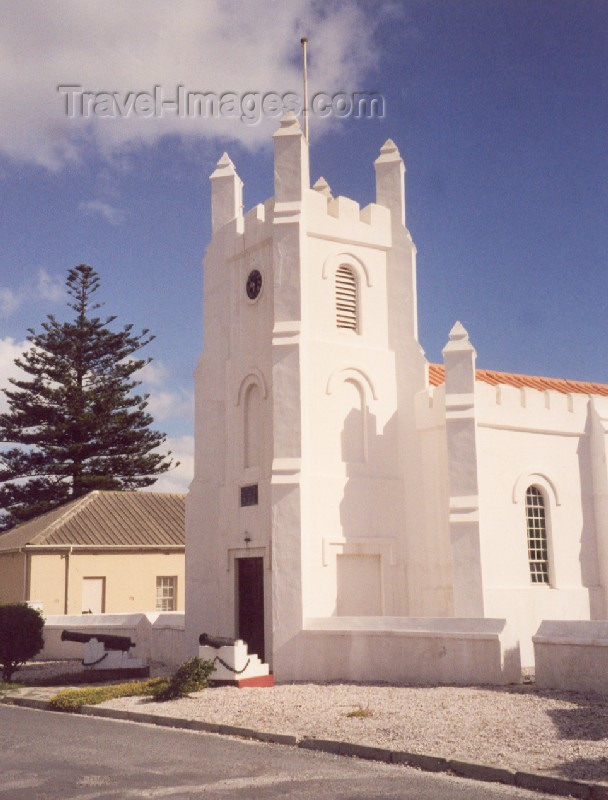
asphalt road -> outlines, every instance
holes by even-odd
[[[141,798],[181,800],[200,798],[263,800],[267,798],[313,798],[317,800],[374,800],[378,798],[399,798],[403,800],[541,800],[547,796],[496,784],[488,784],[421,772],[410,768],[340,757],[284,746],[245,741],[215,735],[0,705],[0,799],[5,800],[130,800]]]

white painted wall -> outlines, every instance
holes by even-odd
[[[378,197],[393,208],[373,204],[362,210],[353,200],[308,188],[308,152],[296,119],[288,115],[275,135],[275,198],[243,215],[239,203],[240,181],[229,158],[223,156],[211,178],[214,237],[205,256],[205,349],[197,367],[197,449],[195,475],[187,503],[187,639],[192,647],[201,632],[236,635],[234,558],[261,554],[267,567],[267,650],[271,655],[301,630],[305,616],[333,616],[353,604],[353,588],[338,577],[338,561],[372,564],[376,585],[369,613],[408,614],[408,556],[421,548],[415,524],[409,535],[403,471],[411,459],[403,450],[406,442],[415,441],[412,386],[423,388],[426,369],[416,336],[415,248],[404,226],[403,163],[394,144],[388,141],[376,163]],[[357,332],[336,327],[335,272],[343,264],[352,270],[357,285],[359,321]],[[248,482],[259,484],[259,506],[239,508],[238,487]],[[250,301],[244,291],[247,274],[255,268],[263,274],[263,290],[258,298]],[[256,435],[252,433],[247,409],[251,386],[255,394]],[[250,455],[254,440],[262,445],[258,459]]]
[[[420,392],[416,399],[417,425],[423,445],[422,465],[432,465],[424,474],[424,497],[434,497],[433,506],[439,510],[439,520],[427,512],[424,524],[428,535],[440,547],[445,540],[440,515],[449,509],[450,550],[441,549],[435,562],[444,574],[447,557],[456,589],[460,574],[465,590],[448,613],[467,613],[466,602],[473,603],[470,614],[506,618],[518,633],[524,667],[534,665],[532,637],[543,619],[597,619],[605,617],[605,557],[608,532],[601,515],[608,512],[608,483],[606,479],[606,435],[598,414],[594,421],[590,408],[604,407],[603,398],[501,385],[494,387],[478,380],[472,385],[474,358],[466,360],[468,335],[457,328],[459,347],[451,367],[449,345],[445,352],[447,376],[454,369],[456,379],[451,391],[445,385]],[[530,578],[525,511],[525,491],[530,484],[541,489],[546,503],[550,569],[550,585],[532,584]],[[440,468],[433,476],[432,464],[441,464],[447,455],[447,486]],[[475,546],[462,560],[463,540]],[[475,354],[469,343],[468,353]]]
[[[453,617],[505,619],[521,643],[524,664],[532,663],[532,636],[542,618],[605,617],[608,574],[608,472],[606,467],[608,403],[585,396],[490,386],[475,380],[475,351],[463,326],[455,324],[445,349],[446,384],[436,388],[428,386],[428,366],[417,339],[416,250],[405,224],[404,164],[390,139],[376,161],[376,202],[363,209],[352,199],[333,196],[326,180],[309,187],[308,148],[295,117],[287,114],[275,136],[275,197],[243,214],[241,182],[229,157],[223,156],[212,176],[213,237],[204,259],[205,348],[196,368],[196,473],[187,500],[186,575],[186,636],[188,652],[196,653],[199,633],[236,635],[235,561],[249,555],[264,558],[266,654],[279,680],[311,675],[302,633],[308,619],[342,620],[355,608],[361,618]],[[550,522],[551,585],[530,585],[523,496],[529,480],[546,492]],[[353,272],[358,298],[357,331],[336,327],[335,273],[343,265]],[[239,487],[253,482],[259,485],[259,505],[240,508]],[[259,298],[248,299],[244,285],[252,268],[261,271],[263,283]],[[328,652],[341,643],[327,629],[321,637]]]
[[[176,666],[186,659],[184,632],[184,612],[152,612],[147,614],[118,614],[58,615],[46,616],[43,633],[44,647],[37,657],[38,660],[60,660],[83,659],[84,644],[80,643],[60,640],[63,630],[94,634],[99,633],[116,635],[129,637],[135,645],[129,652],[130,657]]]
[[[533,638],[534,644],[536,671],[536,683],[539,688],[593,692],[608,694],[608,621],[578,621],[561,620],[543,622]]]
[[[519,682],[521,673],[519,654],[513,634],[503,620],[485,619],[426,618],[422,619],[395,617],[336,617],[306,620],[304,630],[294,639],[287,659],[281,665],[285,679],[374,681],[381,680],[403,683],[493,684],[497,685]]]
[[[482,549],[486,614],[508,616],[520,632],[524,665],[533,664],[532,637],[543,619],[587,619],[600,613],[601,591],[597,566],[596,529],[592,504],[588,437],[586,433],[589,399],[584,395],[569,395],[503,386],[497,388],[478,383],[477,391],[480,491],[483,528]],[[525,511],[525,491],[532,484],[541,490],[545,503],[549,556],[549,585],[531,584],[528,562]]]

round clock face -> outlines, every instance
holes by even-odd
[[[262,274],[256,269],[250,272],[247,278],[246,285],[246,290],[248,298],[252,300],[256,299],[261,291],[262,283]]]

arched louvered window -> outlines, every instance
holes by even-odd
[[[338,328],[358,331],[358,310],[357,279],[353,270],[346,265],[342,265],[337,268],[335,276],[336,306],[336,324]]]
[[[536,584],[549,584],[549,568],[545,504],[542,492],[535,486],[529,486],[526,491],[526,512],[528,555],[531,583]]]

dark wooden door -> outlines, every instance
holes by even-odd
[[[238,628],[237,635],[247,643],[249,652],[257,654],[263,662],[265,658],[264,647],[264,585],[263,558],[259,557],[237,558],[237,588]]]

